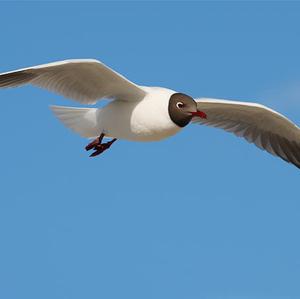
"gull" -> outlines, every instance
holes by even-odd
[[[247,140],[262,149],[300,168],[300,130],[296,125],[283,115],[267,107],[256,103],[204,98],[193,98],[189,95],[166,88],[142,86],[135,84],[97,60],[91,59],[72,59],[34,66],[0,74],[0,88],[16,87],[30,84],[47,89],[84,104],[93,104],[102,99],[111,99],[103,108],[81,108],[58,106],[51,106],[52,112],[69,128],[84,137],[93,139],[86,147],[86,151],[93,150],[91,157],[95,157],[109,148],[118,139],[144,142],[161,140],[176,134],[189,124],[194,123],[221,128]],[[112,139],[103,143],[104,138]]]

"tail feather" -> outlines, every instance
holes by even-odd
[[[99,130],[97,127],[97,108],[79,108],[59,106],[50,106],[50,108],[58,119],[63,122],[63,124],[82,136],[83,137],[91,138],[99,136]]]

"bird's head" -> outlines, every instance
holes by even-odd
[[[174,123],[180,127],[184,127],[189,124],[189,123],[193,117],[197,116],[201,118],[206,118],[206,114],[203,112],[198,110],[197,108],[197,104],[193,98],[185,94],[181,93],[175,93],[170,97],[168,109],[170,118]]]

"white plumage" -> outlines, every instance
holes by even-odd
[[[103,108],[75,108],[56,106],[51,106],[52,110],[55,114],[65,125],[84,137],[93,138],[99,136],[99,132],[103,132],[106,137],[110,137],[135,141],[155,141],[160,140],[175,134],[181,129],[173,123],[168,115],[168,99],[175,91],[162,88],[145,88],[145,98],[140,101],[113,101],[109,103]]]
[[[98,117],[99,109],[95,108],[75,108],[59,106],[51,106],[51,109],[57,117],[60,120],[68,127],[83,137],[91,138],[99,135],[98,124]]]

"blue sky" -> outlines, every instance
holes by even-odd
[[[83,149],[87,142],[64,127],[52,116],[47,105],[77,105],[49,92],[29,86],[17,89],[0,90],[1,109],[0,128],[1,139],[0,172],[0,298],[11,299],[143,298],[147,299],[242,298],[300,298],[300,250],[299,229],[300,221],[299,170],[292,166],[221,130],[192,125],[173,138],[157,143],[139,143],[119,141],[101,157],[91,160]],[[68,58],[97,58],[138,84],[168,87],[197,97],[201,96],[256,101],[278,110],[300,125],[300,2],[163,2],[145,3],[55,2],[0,2],[1,43],[0,72]]]

